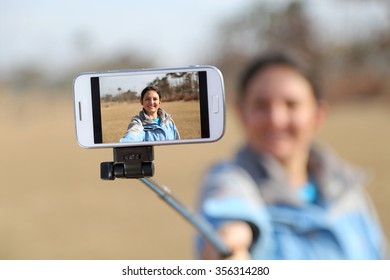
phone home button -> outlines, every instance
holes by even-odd
[[[217,95],[213,95],[212,98],[212,112],[214,113],[218,113],[219,111],[219,97]]]

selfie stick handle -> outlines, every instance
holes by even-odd
[[[218,237],[216,233],[209,223],[201,218],[201,217],[190,211],[172,195],[170,190],[166,186],[162,186],[151,180],[147,178],[140,178],[138,179],[151,189],[163,200],[167,203],[173,208],[183,217],[195,227],[219,252],[222,258],[225,258],[231,255],[231,251]]]

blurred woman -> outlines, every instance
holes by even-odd
[[[141,93],[141,97],[140,101],[143,107],[139,114],[133,117],[129,125],[125,136],[120,139],[120,142],[147,141],[176,140],[180,139],[179,133],[171,115],[167,113],[160,107],[161,103],[161,95],[157,87],[153,86],[146,86]]]
[[[231,250],[233,259],[384,259],[387,243],[373,208],[363,188],[364,175],[338,157],[329,149],[314,143],[314,138],[325,119],[326,107],[321,95],[309,73],[292,59],[282,54],[261,57],[250,65],[242,77],[239,90],[237,105],[242,127],[246,135],[246,143],[231,161],[217,164],[208,171],[200,198],[199,211],[219,232],[222,239]],[[219,259],[219,255],[211,245],[199,238],[197,244],[198,257],[205,259]]]

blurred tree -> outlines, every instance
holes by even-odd
[[[238,73],[242,72],[242,67],[254,56],[265,51],[282,51],[296,55],[306,60],[314,69],[323,82],[323,88],[330,100],[350,99],[350,97],[373,96],[378,96],[384,93],[389,93],[389,77],[390,73],[388,65],[390,58],[390,25],[386,28],[378,28],[374,18],[364,28],[370,30],[366,36],[353,26],[355,20],[359,20],[358,16],[349,20],[349,29],[353,28],[356,35],[345,38],[326,38],[322,36],[332,36],[331,28],[336,24],[321,27],[329,30],[320,29],[315,18],[309,16],[308,1],[287,1],[283,6],[270,1],[255,3],[252,8],[237,16],[227,21],[221,26],[219,42],[220,46],[216,63],[224,73],[228,98],[235,85]],[[339,15],[346,17],[349,12],[364,12],[365,7],[363,1],[342,0],[350,3],[349,7],[350,11],[340,10],[341,2],[337,2]],[[376,0],[375,3],[387,11],[390,23],[390,3],[385,0]],[[340,21],[339,30],[344,33],[349,31],[348,26],[342,25],[345,21]]]
[[[17,88],[19,90],[38,89],[44,87],[48,84],[48,82],[43,70],[38,68],[36,65],[27,65],[15,70],[12,76],[11,74],[12,79],[9,83],[8,87],[9,86]]]
[[[279,13],[270,13],[270,23],[267,29],[265,38],[269,42],[267,48],[272,50],[272,48],[293,50],[313,57],[317,52],[316,48],[313,45],[314,40],[311,28],[310,29],[311,24],[305,13],[303,4],[300,2],[292,2],[283,10]]]
[[[351,18],[349,24],[339,28],[349,33],[350,40],[340,40],[328,45],[323,48],[322,56],[324,57],[322,67],[326,72],[324,76],[325,83],[324,85],[329,99],[335,102],[346,100],[354,100],[381,99],[390,100],[390,69],[387,64],[390,60],[390,2],[383,0],[370,1],[370,4],[375,4],[383,11],[387,11],[387,25],[383,28],[374,17],[363,27],[370,32],[360,32],[359,28],[354,27],[354,20]],[[357,0],[343,0],[339,3],[347,3],[358,15],[358,11],[363,12],[367,4],[367,1]],[[347,11],[345,11],[345,17],[347,17]],[[355,21],[360,20],[357,16]]]
[[[294,1],[285,6],[275,8],[271,2],[263,2],[254,4],[253,8],[238,17],[226,22],[221,28],[221,47],[219,52],[218,65],[222,68],[228,82],[242,70],[236,66],[244,64],[253,56],[266,50],[275,50],[292,52],[304,55],[306,59],[314,60],[319,59],[318,55],[318,51],[313,43],[315,42],[311,28],[311,24],[305,13],[304,6],[300,1]]]

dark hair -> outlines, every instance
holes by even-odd
[[[149,91],[153,91],[157,92],[158,96],[159,94],[159,98],[161,101],[161,94],[159,90],[156,86],[151,85],[146,87],[142,90],[141,95],[141,101],[142,103],[145,94]]]
[[[308,69],[308,67],[301,62],[293,59],[289,56],[283,53],[275,53],[258,57],[252,62],[248,66],[242,75],[238,85],[238,98],[239,100],[245,97],[246,93],[247,87],[251,79],[257,74],[271,67],[276,66],[285,66],[290,68],[296,71],[302,75],[309,83],[312,89],[313,94],[317,102],[323,99],[322,93],[320,92],[315,74],[313,70]]]

